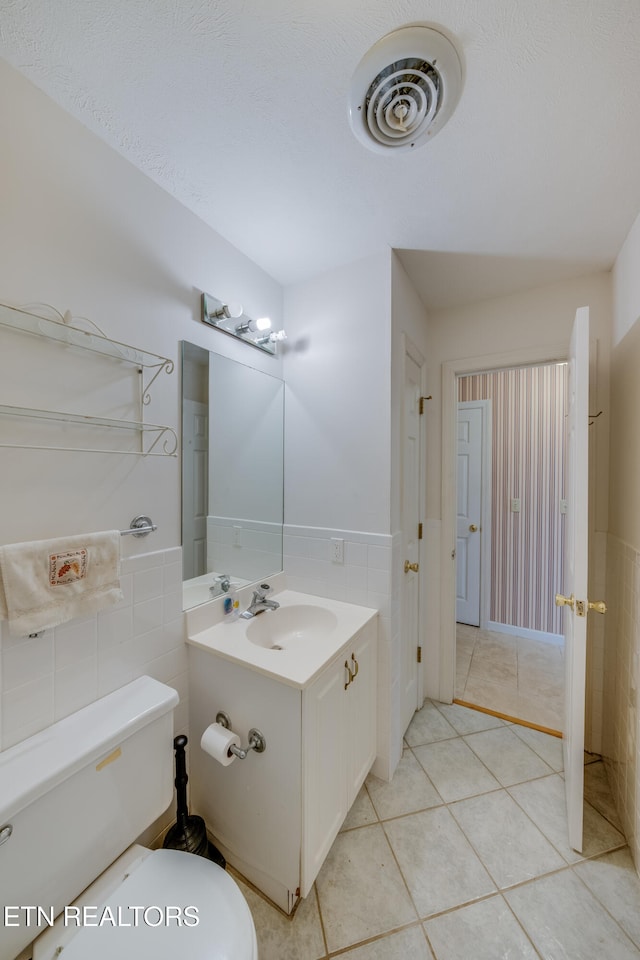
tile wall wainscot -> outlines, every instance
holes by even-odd
[[[282,533],[282,524],[237,518],[207,516],[207,570],[222,573],[232,570],[234,579],[239,578],[246,581],[254,581],[264,576],[264,570],[279,570],[281,563]]]
[[[352,603],[378,609],[378,754],[372,772],[383,779],[389,779],[401,755],[402,739],[395,703],[399,694],[398,669],[399,632],[397,610],[398,602],[392,593],[392,566],[400,552],[391,536],[357,531],[284,525],[284,571],[289,589]],[[331,561],[332,539],[343,540],[343,562]]]
[[[605,674],[604,679],[604,733],[603,752],[611,788],[637,870],[640,865],[640,776],[637,690],[640,680],[640,553],[616,537],[609,536],[607,562],[607,614],[605,618],[606,638],[604,657]]]
[[[124,599],[92,617],[72,620],[31,639],[10,636],[6,622],[0,622],[0,687],[1,693],[0,746],[4,750],[145,673],[175,688],[181,699],[174,716],[176,731],[187,731],[187,657],[183,634],[181,547],[124,558],[121,563],[121,582]]]

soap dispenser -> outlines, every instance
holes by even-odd
[[[223,606],[224,622],[233,622],[238,618],[240,610],[239,609],[239,601],[236,590],[233,586],[230,586],[223,599]]]

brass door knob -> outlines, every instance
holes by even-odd
[[[472,523],[472,524],[469,525],[469,531],[473,533],[478,531],[478,527],[477,525]]]
[[[589,610],[593,610],[600,614],[605,614],[607,611],[607,607],[605,601],[596,601],[592,602],[588,602],[587,607]]]
[[[575,598],[573,594],[568,598],[560,594],[556,594],[555,599],[555,604],[558,606],[563,606],[565,605],[571,607],[571,609],[574,609],[575,602]]]
[[[419,563],[416,562],[414,563],[409,562],[411,561],[405,560],[404,567],[404,573],[408,573],[409,571],[417,573],[419,570]]]

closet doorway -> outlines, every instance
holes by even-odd
[[[567,362],[551,362],[465,374],[456,377],[458,438],[456,474],[457,529],[456,534],[456,700],[554,731],[562,731],[564,706],[564,650],[560,612],[553,599],[561,589],[564,531]]]

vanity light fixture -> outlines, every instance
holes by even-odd
[[[275,354],[277,342],[286,338],[284,331],[271,331],[271,319],[267,317],[261,317],[254,319],[244,314],[242,306],[238,303],[226,303],[206,293],[202,293],[202,321],[219,330],[271,354]]]

